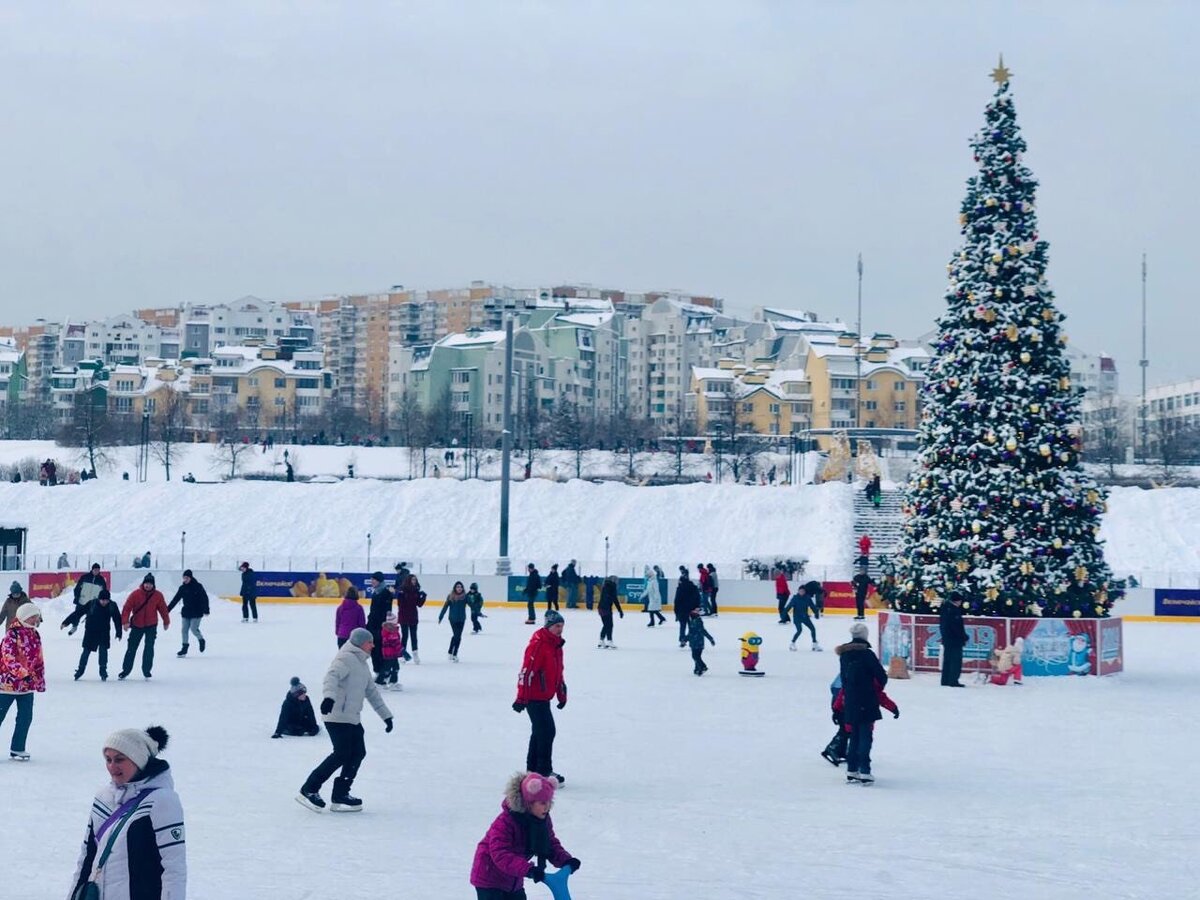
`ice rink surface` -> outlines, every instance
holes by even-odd
[[[832,646],[847,638],[849,618],[834,615],[816,623],[825,652],[787,652],[791,630],[767,615],[727,614],[706,621],[718,644],[705,652],[710,674],[695,678],[689,653],[678,648],[674,625],[649,629],[639,611],[616,621],[617,650],[597,650],[598,616],[568,610],[565,653],[570,702],[558,717],[555,768],[568,778],[552,812],[560,840],[584,865],[571,883],[574,900],[694,900],[704,898],[1024,896],[1058,898],[1185,897],[1200,879],[1194,848],[1200,836],[1200,792],[1187,759],[1200,740],[1196,686],[1200,626],[1126,623],[1126,673],[1112,678],[1028,679],[1023,687],[976,686],[953,692],[928,675],[888,686],[903,713],[876,726],[873,787],[852,786],[817,754],[831,736],[828,684],[838,669]],[[204,624],[209,650],[177,660],[179,624],[160,636],[153,680],[115,681],[124,644],[115,645],[108,683],[99,683],[94,662],[82,682],[71,682],[80,639],[57,630],[65,601],[47,603],[46,648],[49,690],[37,698],[27,764],[0,762],[0,794],[5,831],[20,836],[21,852],[4,863],[0,896],[17,900],[65,898],[92,795],[105,778],[101,742],[113,728],[161,723],[172,733],[167,753],[186,812],[190,899],[335,898],[358,895],[472,899],[468,876],[474,847],[497,812],[504,779],[523,765],[529,719],[510,710],[522,651],[531,630],[518,610],[490,610],[482,636],[465,635],[459,665],[447,662],[448,625],[435,625],[439,597],[422,610],[420,664],[402,668],[403,692],[385,694],[397,721],[390,736],[372,712],[365,713],[368,753],[354,791],[365,802],[362,814],[312,814],[292,800],[306,773],[329,751],[327,737],[269,739],[290,675],[300,675],[318,703],[322,676],[335,650],[332,606],[262,605],[259,625],[242,625],[235,605],[218,601]],[[739,678],[737,637],[749,628],[763,634],[762,680]],[[527,883],[530,898],[550,895],[544,887]]]

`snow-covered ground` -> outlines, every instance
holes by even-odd
[[[1022,687],[943,690],[930,675],[888,686],[903,715],[876,728],[875,787],[852,787],[817,754],[831,735],[827,686],[837,669],[834,653],[786,652],[787,630],[766,616],[728,615],[709,621],[718,645],[706,652],[711,674],[697,679],[671,628],[648,630],[639,614],[617,621],[615,651],[596,650],[597,616],[567,612],[566,672],[571,700],[558,719],[555,765],[569,779],[553,811],[557,833],[584,865],[571,884],[576,900],[692,900],[696,898],[869,897],[961,898],[980,894],[1056,898],[1187,896],[1200,878],[1194,847],[1200,788],[1195,778],[1177,777],[1183,751],[1200,743],[1200,722],[1190,714],[1200,671],[1195,625],[1126,624],[1126,673],[1109,679],[1031,679]],[[173,734],[168,753],[187,815],[191,899],[301,897],[317,900],[381,893],[466,900],[472,850],[498,809],[502,783],[523,762],[529,722],[509,709],[527,629],[518,611],[489,611],[483,636],[465,636],[460,665],[445,661],[447,630],[427,607],[421,628],[423,665],[403,669],[404,693],[386,695],[398,722],[391,736],[367,713],[368,754],[355,788],[366,804],[362,815],[312,814],[291,799],[303,778],[328,750],[327,738],[269,740],[289,676],[298,674],[315,692],[334,649],[331,608],[264,607],[262,625],[242,626],[234,605],[219,603],[205,623],[209,652],[177,660],[177,626],[161,636],[153,680],[100,681],[94,667],[80,683],[70,681],[80,643],[52,627],[45,628],[49,689],[37,698],[28,764],[0,764],[5,832],[19,841],[0,870],[0,896],[22,900],[62,900],[94,790],[104,780],[101,741],[115,727],[161,723]],[[737,637],[749,626],[765,635],[761,681],[738,678]],[[827,648],[844,638],[849,621],[839,617],[816,623]],[[530,898],[549,897],[547,890],[529,883]]]
[[[370,532],[373,567],[398,559],[422,560],[430,570],[490,571],[498,549],[499,487],[496,481],[456,480],[463,470],[447,470],[447,477],[400,480],[407,471],[408,451],[394,448],[293,447],[301,474],[343,474],[352,460],[358,477],[329,483],[219,482],[210,469],[213,448],[198,444],[175,464],[176,479],[166,483],[157,462],[144,484],[108,475],[94,482],[44,489],[32,483],[0,483],[0,524],[27,524],[32,568],[51,568],[64,550],[76,567],[97,559],[122,566],[148,549],[163,566],[178,564],[182,531],[186,531],[186,559],[197,568],[227,569],[244,557],[260,568],[367,568],[367,536]],[[587,571],[603,571],[607,548],[608,570],[640,575],[643,563],[715,562],[722,573],[736,573],[743,558],[776,554],[808,557],[809,571],[820,577],[848,577],[853,553],[850,487],[843,484],[759,487],[725,483],[653,487],[565,479],[569,454],[538,457],[548,476],[558,458],[560,482],[541,477],[512,484],[510,554],[515,561],[579,559]],[[1107,558],[1118,576],[1136,573],[1146,585],[1200,587],[1200,489],[1114,488],[1102,526]],[[0,464],[72,453],[47,442],[0,442]],[[263,453],[256,449],[245,454],[247,472],[278,472],[284,447]],[[189,470],[214,483],[185,485],[177,476]],[[131,448],[124,448],[118,466],[134,472]],[[616,471],[619,461],[607,453],[601,471]],[[703,469],[707,458],[696,454],[692,463]]]

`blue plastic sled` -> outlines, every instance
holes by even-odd
[[[550,890],[555,900],[570,900],[570,895],[567,882],[573,871],[570,866],[565,866],[552,873],[547,873],[544,878],[544,883]]]

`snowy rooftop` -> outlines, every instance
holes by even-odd
[[[498,331],[488,331],[471,334],[450,334],[438,341],[435,346],[462,349],[473,347],[480,347],[491,346],[504,340],[505,332],[498,329]]]

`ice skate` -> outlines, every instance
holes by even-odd
[[[198,648],[200,653],[205,652],[206,644],[206,640],[202,637],[198,639]]]
[[[360,812],[362,809],[362,801],[358,798],[352,796],[348,794],[338,795],[331,798],[329,809],[333,812]]]
[[[183,644],[181,648],[176,655],[178,657],[183,657],[187,655],[188,651],[188,644]]]
[[[318,792],[305,792],[302,788],[295,797],[296,801],[303,806],[315,812],[323,812],[326,806],[324,801],[320,796]]]
[[[814,642],[811,647],[811,651],[818,652],[824,651],[823,649],[819,644]]]
[[[860,783],[860,777],[859,773],[855,772],[848,772],[846,776],[846,784],[856,784]]]
[[[560,773],[552,772],[549,777],[554,778],[557,782],[559,787],[562,787],[565,783],[565,778]]]
[[[828,747],[822,751],[820,755],[830,763],[836,767],[839,767],[842,762]]]
[[[10,760],[20,762],[24,762],[29,761],[30,757],[29,752],[19,751],[10,751]]]
[[[873,784],[875,779],[871,773],[860,773],[858,776],[859,783],[863,785],[868,785]]]
[[[83,674],[83,670],[77,670],[74,674],[74,680],[77,681],[81,678]]]
[[[420,664],[419,654],[414,650],[412,653],[412,660],[416,666]]]
[[[797,648],[794,642],[793,642],[789,644],[789,651],[796,652]]]
[[[78,626],[77,624],[73,624],[70,628],[68,632],[68,636],[72,636],[76,633]]]
[[[456,663],[460,662],[459,661],[457,654],[452,654],[450,657],[451,662]]]

